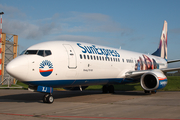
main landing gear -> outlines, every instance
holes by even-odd
[[[114,93],[114,86],[112,85],[103,85],[102,92],[103,93],[109,93],[107,92],[111,93]]]
[[[43,98],[43,102],[46,103],[53,103],[54,102],[54,98],[53,98],[52,94],[45,94]]]
[[[149,94],[156,94],[157,91],[156,90],[152,91],[150,91],[144,90],[144,93]]]

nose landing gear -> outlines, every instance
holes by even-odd
[[[43,102],[46,103],[53,103],[54,102],[54,98],[53,98],[52,94],[45,94],[43,98]]]

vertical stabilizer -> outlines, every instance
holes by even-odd
[[[168,22],[164,21],[164,24],[162,32],[160,41],[158,49],[151,55],[153,55],[161,57],[167,60],[167,23]]]

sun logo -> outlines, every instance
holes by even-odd
[[[39,71],[42,76],[45,77],[49,76],[53,71],[53,64],[50,62],[52,61],[46,60],[42,61],[40,64]]]

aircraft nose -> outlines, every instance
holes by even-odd
[[[26,56],[20,56],[16,58],[9,62],[6,67],[6,71],[12,76],[17,79],[21,81],[25,81],[25,80],[27,76],[28,66],[28,58],[27,60]]]

